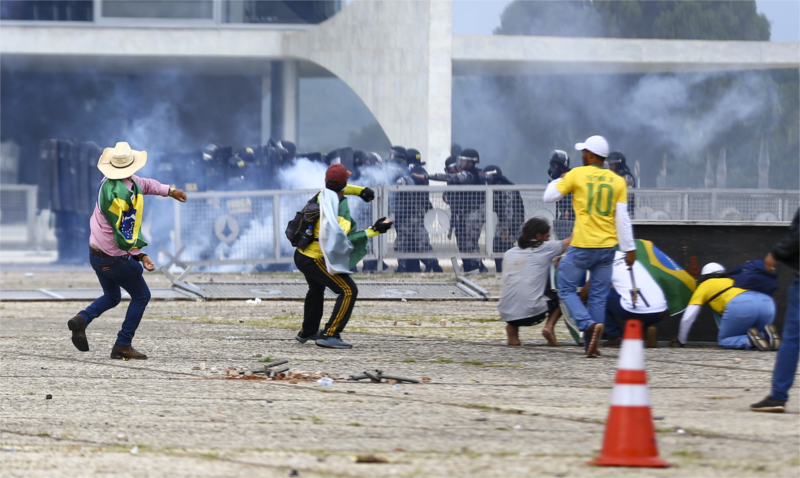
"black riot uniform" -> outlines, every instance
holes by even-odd
[[[451,209],[451,224],[454,229],[459,250],[463,253],[480,253],[479,238],[485,222],[485,193],[478,191],[454,191],[447,193],[447,200]],[[485,179],[482,171],[474,165],[479,163],[479,153],[473,149],[464,149],[458,158],[461,164],[460,172],[452,173],[429,175],[430,180],[446,181],[448,185],[485,185]],[[479,269],[483,272],[487,270],[480,259],[462,259],[464,270],[469,271]]]
[[[428,192],[399,192],[394,194],[392,204],[397,235],[393,248],[397,252],[431,252],[432,248],[424,222],[425,214],[433,208]],[[395,182],[399,185],[429,185],[428,172],[422,167],[421,154],[417,149],[408,149],[405,156],[407,167],[399,173]],[[421,272],[420,262],[425,265],[426,272],[443,272],[436,259],[399,259],[397,272]]]
[[[606,163],[608,168],[624,179],[625,179],[628,191],[628,211],[631,218],[635,218],[635,199],[634,194],[632,191],[636,186],[636,181],[627,165],[625,156],[619,152],[611,152],[606,159]]]
[[[494,234],[493,249],[494,253],[503,253],[514,247],[525,222],[525,214],[524,205],[520,192],[512,190],[493,191],[493,210],[497,217]],[[502,170],[498,166],[490,165],[483,170],[488,185],[514,185],[511,181],[502,174]],[[503,258],[495,258],[496,272],[502,272]]]
[[[556,213],[553,228],[557,239],[562,240],[572,235],[575,219],[572,204],[572,195],[571,193],[556,202]],[[568,154],[562,150],[554,150],[551,154],[549,165],[548,174],[552,180],[558,179],[564,174],[570,170],[570,160]]]

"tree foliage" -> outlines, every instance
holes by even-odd
[[[543,75],[527,77],[469,78],[454,82],[453,98],[454,140],[487,141],[483,149],[519,180],[542,182],[550,150],[563,148],[579,161],[571,145],[592,134],[604,134],[613,148],[625,153],[631,164],[640,160],[644,186],[652,187],[666,157],[668,187],[702,187],[707,157],[715,162],[724,147],[727,155],[728,187],[757,187],[757,159],[762,140],[768,143],[771,165],[771,188],[797,189],[800,170],[798,70],[785,71],[660,74]],[[768,41],[770,37],[770,21],[757,12],[755,1],[653,1],[583,0],[540,1],[516,0],[507,6],[495,34],[506,35]],[[482,127],[472,126],[475,111],[481,111]]]

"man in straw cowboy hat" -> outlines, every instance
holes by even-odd
[[[72,341],[77,349],[84,352],[90,350],[85,332],[87,326],[106,311],[118,305],[121,299],[120,288],[126,289],[131,298],[124,322],[111,352],[111,359],[147,359],[146,355],[135,350],[131,343],[150,298],[150,291],[143,277],[143,268],[153,272],[156,264],[140,249],[147,245],[142,235],[141,230],[145,195],[168,196],[182,202],[186,201],[185,191],[174,189],[155,180],[134,176],[135,172],[146,165],[147,152],[132,150],[127,142],[117,142],[114,148],[105,148],[96,167],[105,175],[100,185],[95,208],[90,220],[91,234],[89,240],[90,262],[104,291],[103,295],[67,322],[72,334]]]

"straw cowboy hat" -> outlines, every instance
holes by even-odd
[[[128,178],[140,169],[145,166],[147,159],[147,151],[133,151],[127,142],[118,142],[113,149],[109,147],[105,148],[98,162],[97,167],[107,178],[116,180]]]

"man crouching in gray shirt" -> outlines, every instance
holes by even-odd
[[[503,261],[502,286],[498,309],[501,319],[506,322],[508,345],[520,346],[519,327],[537,325],[552,315],[547,325],[551,338],[543,332],[549,343],[556,340],[552,329],[558,317],[554,312],[559,309],[557,296],[550,291],[549,280],[549,269],[554,259],[562,254],[570,244],[572,237],[559,241],[550,241],[550,227],[545,219],[534,217],[525,223],[516,246],[504,253]]]

